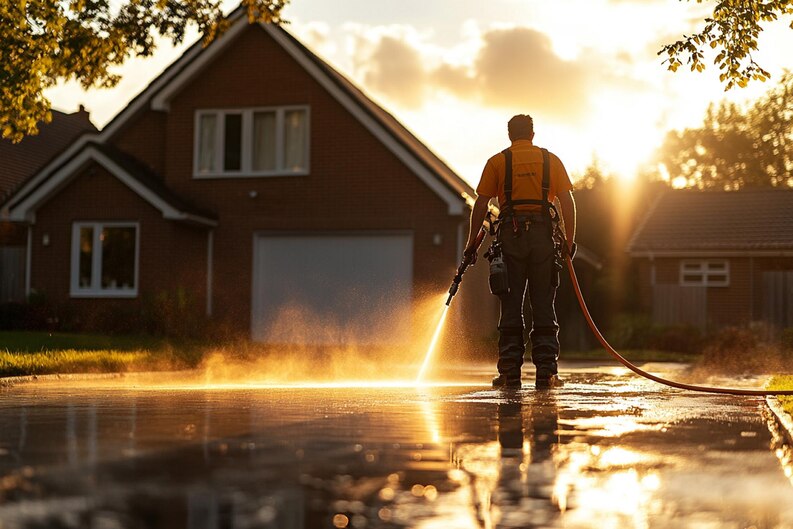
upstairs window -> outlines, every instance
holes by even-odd
[[[71,282],[71,296],[76,297],[137,297],[138,259],[138,223],[110,222],[78,222],[73,224],[72,237]]]
[[[202,110],[197,113],[194,164],[194,177],[237,177],[299,174],[307,174],[309,167],[309,108],[304,106],[290,107],[261,108],[225,110]]]
[[[690,260],[682,261],[680,265],[680,285],[685,286],[729,286],[729,261],[724,259],[718,260]]]

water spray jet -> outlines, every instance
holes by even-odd
[[[453,279],[450,287],[448,293],[449,294],[427,351],[423,362],[416,379],[416,385],[420,384],[429,366],[435,348],[444,325],[451,302],[453,298],[457,293],[464,273],[476,260],[477,254],[489,230],[490,223],[492,219],[488,217],[489,222],[481,227],[478,233],[471,251],[465,253]]]

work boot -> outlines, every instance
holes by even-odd
[[[558,376],[558,374],[553,374],[549,372],[538,371],[536,376],[535,383],[535,389],[551,389],[563,387],[564,383]]]
[[[497,388],[507,388],[511,389],[516,388],[521,388],[522,384],[521,383],[520,374],[515,375],[511,374],[507,375],[505,374],[501,374],[493,378],[492,383],[492,387]]]

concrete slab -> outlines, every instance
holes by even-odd
[[[632,377],[618,367],[577,364],[563,368],[566,387],[551,391],[495,391],[487,386],[489,372],[477,367],[467,368],[448,384],[420,387],[383,382],[364,384],[259,384],[255,380],[225,384],[152,377],[127,377],[101,380],[35,381],[0,390],[0,528],[46,527],[263,528],[271,529],[330,528],[633,527],[793,527],[793,466],[769,447],[780,439],[760,410],[766,408],[763,399],[685,393]]]

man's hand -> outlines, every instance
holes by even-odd
[[[476,240],[487,214],[490,197],[479,195],[476,200],[472,209],[470,220],[468,240],[464,253],[465,258],[472,254],[471,264],[475,263],[476,259]]]

